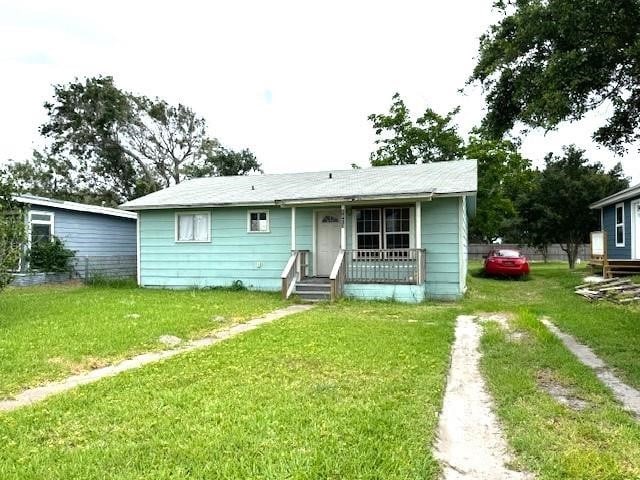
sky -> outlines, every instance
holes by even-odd
[[[464,135],[482,120],[484,106],[481,88],[464,86],[477,57],[478,38],[497,17],[490,0],[395,1],[189,1],[172,2],[152,1],[0,1],[0,165],[9,159],[24,160],[43,144],[37,129],[46,119],[43,103],[53,95],[53,85],[100,74],[113,76],[120,89],[188,105],[207,120],[209,133],[231,149],[250,148],[268,173],[348,168],[354,163],[366,167],[376,139],[367,115],[389,111],[392,95],[398,91],[416,116],[429,107],[443,114],[458,106],[462,107],[456,122]],[[560,152],[562,145],[574,143],[587,151],[590,158],[610,167],[621,160],[626,174],[640,183],[640,165],[633,154],[620,158],[590,141],[591,133],[605,119],[606,111],[596,111],[579,123],[563,125],[552,133],[533,131],[523,138],[522,153],[540,166],[547,151]]]

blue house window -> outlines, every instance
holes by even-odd
[[[31,245],[44,241],[51,241],[54,234],[54,214],[51,212],[31,211],[29,220],[30,226],[30,241]]]
[[[625,247],[625,234],[624,211],[624,203],[616,204],[615,211],[615,216],[616,222],[615,227],[616,243],[616,247]]]

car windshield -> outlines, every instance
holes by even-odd
[[[508,250],[504,249],[506,250],[499,250],[495,251],[495,256],[500,257],[520,257],[520,252],[516,250]]]

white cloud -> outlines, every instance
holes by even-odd
[[[207,119],[211,133],[231,148],[251,147],[267,172],[346,168],[355,163],[365,166],[375,138],[366,115],[388,110],[393,92],[399,91],[416,114],[428,105],[443,113],[458,105],[463,106],[459,122],[463,130],[468,130],[482,118],[482,92],[472,87],[465,96],[459,93],[473,67],[478,37],[492,21],[491,0],[437,2],[411,1],[382,2],[342,1],[317,2],[216,1],[149,2],[115,1],[104,4],[70,1],[21,2],[18,7],[0,6],[0,65],[3,71],[0,99],[4,114],[0,117],[0,160],[25,157],[41,142],[36,128],[45,120],[42,103],[52,95],[52,84],[71,81],[75,77],[100,74],[113,75],[121,88],[188,104]],[[610,166],[617,161],[608,151],[595,148],[589,136],[597,122],[592,117],[582,124],[572,125],[545,137],[537,132],[528,136],[522,149],[539,164],[546,152],[572,142],[588,149],[590,156]],[[626,158],[624,168],[640,182],[640,166]]]

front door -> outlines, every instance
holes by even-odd
[[[340,210],[318,210],[316,213],[316,267],[315,272],[316,276],[329,276],[334,264],[340,250],[341,224],[340,219]]]

